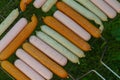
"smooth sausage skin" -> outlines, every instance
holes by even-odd
[[[36,8],[40,8],[46,1],[47,0],[35,0],[33,3],[34,7]]]
[[[41,75],[45,78],[49,80],[53,77],[53,73],[50,71],[44,66],[39,62],[36,60],[26,52],[22,49],[18,49],[16,52],[16,56],[22,60],[32,68]]]
[[[42,25],[41,28],[42,31],[54,39],[68,49],[76,55],[81,58],[81,57],[85,57],[85,55],[83,51],[73,44],[68,40],[60,34],[51,28],[46,25]]]
[[[26,25],[27,24],[27,20],[25,18],[21,18],[12,28],[0,41],[0,52],[14,39],[18,34]]]
[[[46,34],[41,31],[37,32],[36,34],[39,38],[45,42],[53,48],[59,52],[63,55],[70,61],[74,63],[79,63],[79,59],[78,56],[74,55],[72,52],[67,49],[62,45],[52,38]]]
[[[15,80],[31,80],[29,78],[16,67],[11,63],[8,61],[6,60],[1,62],[1,67],[13,77],[14,77]]]
[[[14,63],[16,67],[26,75],[32,80],[46,80],[36,72],[30,67],[21,60],[19,59],[17,59]]]
[[[120,3],[116,0],[105,0],[106,2],[107,3],[112,7],[119,13],[120,13]]]
[[[90,0],[98,7],[110,18],[114,18],[117,14],[115,10],[108,5],[105,1],[101,0]]]
[[[65,25],[67,26],[65,27],[67,27],[77,34],[79,36],[85,40],[88,41],[91,37],[92,36],[79,25],[73,21],[73,20],[68,17],[63,13],[61,11],[57,10],[53,15],[55,18]]]
[[[31,44],[32,44],[36,47],[43,52],[49,57],[59,64],[63,66],[65,66],[67,63],[67,58],[66,58],[54,49],[40,39],[35,36],[31,36],[29,40]]]
[[[63,78],[67,78],[68,77],[68,73],[64,70],[64,68],[59,65],[49,58],[47,57],[49,56],[47,56],[42,52],[35,47],[31,44],[26,42],[26,43],[23,44],[23,49],[27,52],[33,57],[36,59],[45,66],[49,69],[54,73],[60,77]]]

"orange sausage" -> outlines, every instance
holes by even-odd
[[[1,67],[6,71],[17,80],[30,80],[27,76],[20,71],[12,64],[8,61],[2,61],[1,63]]]
[[[36,28],[38,21],[37,22],[37,18],[34,14],[31,19],[32,21],[28,23],[25,27],[17,36],[4,50],[0,53],[0,60],[5,60],[6,59],[13,54],[18,47],[27,39],[34,30]]]
[[[32,0],[21,0],[20,4],[20,8],[23,12],[24,11],[26,10],[26,6],[32,2]]]
[[[44,21],[47,25],[55,30],[65,37],[77,46],[81,49],[85,51],[87,51],[91,50],[91,48],[89,44],[80,37],[78,36],[73,32],[61,23],[57,20],[54,18],[50,16],[48,16],[44,18]]]
[[[49,69],[54,73],[60,77],[63,78],[67,78],[68,77],[68,73],[59,65],[46,56],[46,55],[33,46],[29,43],[24,43],[23,45],[23,49],[36,59],[45,66]]]
[[[71,18],[80,25],[94,37],[96,38],[100,38],[101,36],[101,31],[96,27],[92,24],[85,18],[81,15],[75,11],[73,9],[63,2],[57,2],[56,7],[57,5],[57,8]]]

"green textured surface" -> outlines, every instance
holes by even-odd
[[[76,64],[74,64],[70,62],[64,67],[74,78],[78,78],[90,70],[93,69],[97,70],[101,75],[107,79],[105,80],[119,80],[100,63],[100,59],[103,51],[106,45],[104,45],[105,42],[101,39],[96,39],[92,38],[89,42],[92,47],[92,51],[84,53],[86,54],[86,57],[82,59],[80,59],[80,65]],[[117,73],[120,75],[120,14],[119,14],[113,19],[109,19],[109,21],[107,22],[103,22],[105,29],[102,35],[108,42],[108,48],[105,54],[103,61]],[[27,8],[28,9],[24,12],[20,13],[20,15],[17,19],[16,21],[23,17],[27,18],[29,20],[33,13],[37,15],[39,22],[38,26],[37,26],[36,30],[40,30],[39,27],[40,25],[45,24],[42,21],[42,17],[46,16],[47,15],[52,15],[56,8],[55,6],[47,13],[46,14],[41,11],[41,9],[35,9],[31,3]],[[21,0],[0,0],[0,24],[2,21],[13,9],[18,8],[19,8],[19,1]],[[92,73],[83,78],[80,80],[101,80],[96,74]],[[0,80],[12,80],[7,74],[0,69]],[[14,56],[13,54],[8,60],[13,63],[16,58],[15,54]],[[61,79],[56,76],[53,76],[55,77],[51,80],[64,80],[62,79]],[[0,39],[4,36],[7,31],[1,36],[0,35]],[[14,22],[11,26],[10,28],[16,23]],[[63,79],[66,80],[73,80],[71,79]],[[91,21],[93,24],[95,23]],[[35,32],[32,33],[35,34]]]

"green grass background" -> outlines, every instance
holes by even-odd
[[[113,19],[109,19],[107,22],[103,22],[103,23],[105,27],[104,31],[103,31],[102,35],[105,39],[107,41],[107,45],[106,42],[102,39],[96,39],[92,38],[89,42],[92,47],[92,50],[89,52],[85,52],[86,56],[85,58],[80,59],[80,64],[74,64],[70,62],[64,67],[68,72],[70,74],[76,79],[80,77],[89,71],[93,69],[99,72],[102,76],[106,78],[106,80],[119,80],[108,70],[100,63],[100,59],[103,52],[106,46],[108,46],[107,50],[105,51],[105,55],[103,59],[104,63],[108,65],[111,68],[118,74],[120,75],[120,14],[116,14],[118,15]],[[38,26],[37,26],[36,30],[40,30],[39,26],[43,24],[42,17],[49,15],[52,15],[56,8],[55,6],[47,13],[42,12],[41,9],[35,9],[31,3],[27,8],[28,9],[24,12],[20,12],[20,14],[18,18],[16,20],[6,32],[1,36],[0,35],[0,39],[4,36],[9,29],[22,17],[26,17],[29,21],[32,15],[32,14],[36,14],[38,18],[39,22]],[[0,0],[0,23],[4,20],[13,9],[18,8],[19,8],[19,4],[20,0]],[[94,73],[90,73],[92,74],[89,74],[80,80],[102,80]],[[0,80],[14,80],[10,77],[9,77],[7,73],[0,68]],[[14,55],[12,55],[8,60],[12,63],[18,58]],[[54,77],[52,80],[73,80],[71,79],[60,79],[59,77],[55,76]],[[100,27],[92,21],[89,21],[92,23],[98,27]],[[35,34],[35,32],[31,33],[34,34]]]

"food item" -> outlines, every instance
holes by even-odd
[[[8,61],[4,60],[6,61],[2,61],[1,63],[1,67],[12,76],[17,80],[31,80],[29,78],[20,71],[12,64]]]
[[[81,26],[76,23],[71,19],[60,11],[58,10],[54,12],[56,13],[53,14],[53,16],[67,27],[77,34],[79,36],[85,40],[87,41],[90,40],[91,36],[88,32],[84,30]]]
[[[96,14],[102,21],[108,21],[107,18],[107,16],[97,7],[89,0],[75,0],[77,1],[87,8],[92,12]]]
[[[34,7],[36,8],[40,8],[46,1],[47,0],[35,0],[33,3]]]
[[[24,43],[23,45],[23,49],[36,59],[49,69],[54,73],[60,77],[63,78],[67,78],[68,77],[68,73],[59,65],[46,56],[46,55],[33,46],[29,43]]]
[[[40,31],[35,33],[37,34],[36,35],[42,40],[52,47],[63,55],[70,61],[74,63],[79,63],[79,61],[78,57],[71,52],[63,46],[50,37],[44,33]]]
[[[5,46],[6,48],[8,44],[9,46],[9,44],[19,33],[26,25],[27,24],[27,20],[25,18],[21,18],[12,28],[0,41],[0,52],[2,52],[5,48]]]
[[[54,30],[50,28],[46,25],[43,25],[40,27],[43,32],[50,36],[54,39],[60,43],[65,47],[75,54],[76,55],[81,58],[81,57],[85,57],[85,56],[84,52],[73,44],[68,40],[61,35],[57,32]]]
[[[120,2],[119,2],[116,0],[105,0],[106,4],[107,3],[119,13],[120,13]]]
[[[85,51],[87,51],[91,50],[91,46],[85,41],[73,32],[65,26],[62,24],[57,20],[51,16],[46,16],[48,17],[45,17],[43,21],[45,22],[43,23],[45,23],[50,27],[57,31],[58,32],[66,38],[77,46],[81,49]]]
[[[100,25],[101,31],[102,31],[104,27],[100,19],[93,13],[87,9],[82,6],[78,3],[73,0],[62,0],[62,1],[71,7],[76,11],[85,17],[90,20],[92,20],[99,25]]]
[[[18,9],[14,9],[7,17],[8,18],[4,18],[6,19],[0,24],[0,37],[4,31],[12,24],[17,17],[18,17],[19,13]]]
[[[43,12],[48,12],[53,6],[57,1],[58,0],[48,0],[44,3],[46,4],[43,4],[42,9]]]
[[[49,80],[53,77],[53,73],[44,66],[39,62],[36,60],[26,52],[22,49],[18,49],[16,52],[16,56],[26,63],[28,65],[34,70],[44,77],[45,79]]]
[[[0,53],[0,60],[5,60],[6,59],[13,54],[18,47],[25,41],[34,30],[36,28],[38,21],[37,22],[37,18],[34,14],[31,19],[32,21],[28,23],[25,27],[17,36],[4,50]]]
[[[92,36],[96,38],[100,38],[101,36],[101,31],[92,24],[85,18],[81,15],[75,11],[70,7],[64,3],[62,2],[57,2],[56,6],[57,6],[58,9],[71,18],[80,25],[82,26],[80,27],[82,27],[92,35]]]
[[[30,67],[21,60],[19,59],[17,59],[14,63],[15,66],[22,72],[32,80],[46,80],[36,72]],[[20,77],[21,77],[21,76],[20,75]]]
[[[109,6],[105,1],[101,0],[91,0],[94,4],[102,10],[109,18],[113,18],[117,15],[116,11]]]
[[[35,36],[31,36],[29,39],[30,43],[32,44],[37,48],[47,55],[49,57],[59,64],[63,66],[65,66],[67,63],[67,59],[62,55],[51,47],[43,41]],[[57,56],[56,57],[56,55],[57,55]]]
[[[33,1],[31,0],[21,0],[20,3],[20,7],[21,11],[25,11],[28,4],[29,4]]]

